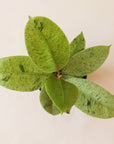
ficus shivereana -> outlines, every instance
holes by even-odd
[[[41,91],[40,96],[40,100],[41,104],[45,110],[49,113],[53,115],[61,114],[65,112],[69,114],[73,105],[80,109],[82,111],[91,116],[105,119],[114,117],[114,96],[107,91],[103,88],[96,84],[84,78],[97,69],[103,64],[107,57],[109,53],[110,45],[108,46],[103,45],[99,46],[95,46],[90,48],[85,49],[85,39],[82,31],[70,44],[67,39],[67,38],[63,32],[54,22],[49,19],[45,17],[38,16],[36,17],[30,17],[25,27],[25,42],[27,50],[29,56],[17,56],[5,57],[0,59],[0,85],[12,90],[21,91],[25,92],[32,91],[40,89]]]

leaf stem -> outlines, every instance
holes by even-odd
[[[53,72],[52,74],[59,79],[66,80],[62,75],[62,73],[59,69],[57,72]]]
[[[65,78],[61,76],[59,79],[61,79],[65,81],[66,79]]]

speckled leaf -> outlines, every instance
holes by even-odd
[[[1,58],[0,61],[0,85],[1,85],[9,89],[20,91],[33,91],[39,89],[44,83],[47,77],[48,76],[42,73],[42,75],[36,65],[32,62],[31,58],[27,56],[11,56],[13,57],[9,57]]]
[[[72,83],[78,87],[80,95],[79,96],[78,100],[77,100],[75,105],[81,110],[87,114],[92,116],[95,117],[102,118],[104,119],[114,117],[114,96],[107,91],[103,88],[96,84],[88,80],[83,79],[79,78],[70,77],[66,77],[67,81]]]
[[[66,111],[69,111],[71,108],[75,103],[78,97],[78,89],[72,84],[61,79],[56,78],[56,77],[53,76],[51,77],[47,80],[45,87],[46,85],[46,90],[50,98],[60,110],[61,112],[62,113]]]
[[[53,115],[56,115],[60,113],[60,111],[59,110],[49,97],[45,89],[45,87],[43,87],[40,94],[40,101],[43,108],[49,113]]]
[[[72,56],[78,52],[79,52],[85,49],[85,39],[82,31],[70,44],[70,56]]]
[[[67,39],[65,35],[59,27],[53,22],[47,18],[43,17],[32,17],[34,18],[30,18],[25,28],[25,41],[27,49],[29,54],[32,59],[42,71],[49,73],[56,71],[60,69],[67,64],[70,54],[69,44]]]
[[[65,74],[74,75],[72,76],[82,77],[91,73],[97,69],[103,64],[107,57],[109,53],[109,50],[110,46],[95,46],[97,47],[92,47],[87,49],[80,52],[79,52],[70,58],[69,62],[64,69],[63,73],[64,72]]]

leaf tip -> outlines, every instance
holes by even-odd
[[[31,20],[33,18],[30,16],[28,16],[29,20]]]
[[[110,47],[113,45],[108,45],[110,46],[107,46],[108,52],[109,55]]]
[[[80,35],[84,35],[82,30],[80,34]]]
[[[112,45],[111,43],[108,47],[110,50],[110,48]]]
[[[63,113],[65,112],[61,111],[61,115],[63,115]]]

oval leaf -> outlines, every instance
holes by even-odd
[[[56,115],[60,113],[60,111],[59,110],[49,97],[45,89],[45,87],[41,90],[40,97],[40,101],[43,108],[49,113],[53,115]]]
[[[32,62],[31,58],[27,56],[11,56],[13,57],[9,57],[1,58],[0,61],[0,85],[1,85],[9,89],[20,91],[33,91],[39,89],[44,83],[47,77],[47,75],[43,74],[42,75],[36,65]]]
[[[72,56],[78,52],[79,52],[85,49],[85,39],[82,31],[70,44],[70,56]]]
[[[64,72],[66,74],[72,75],[73,76],[82,77],[91,73],[97,69],[103,64],[107,57],[109,53],[109,50],[110,46],[95,46],[97,47],[92,47],[82,51],[78,53],[71,57],[71,60],[70,58],[69,62],[64,69],[63,73]]]
[[[103,88],[96,84],[88,80],[83,79],[79,78],[71,77],[66,77],[67,81],[72,83],[77,87],[78,87],[80,95],[79,96],[78,100],[77,100],[75,105],[82,111],[89,115],[93,116],[94,117],[102,118],[104,119],[114,117],[114,96],[112,95],[107,91]]]
[[[27,49],[29,54],[32,59],[42,71],[49,73],[54,72],[60,69],[67,64],[67,62],[69,58],[70,53],[69,50],[69,44],[67,39],[65,35],[61,29],[53,22],[47,18],[43,17],[33,17],[35,18],[30,18],[25,28],[25,41]]]
[[[46,90],[50,98],[60,110],[61,112],[62,113],[70,110],[71,108],[75,103],[78,97],[78,90],[75,85],[72,84],[61,79],[56,78],[56,77],[53,76],[51,77],[47,80],[45,87],[46,85]]]

